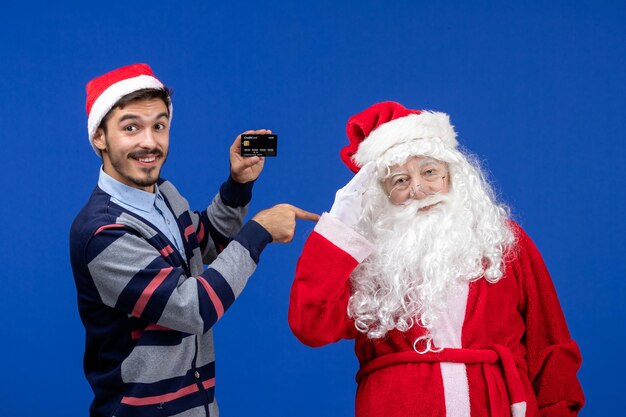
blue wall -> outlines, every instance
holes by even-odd
[[[83,329],[78,316],[68,253],[68,227],[96,183],[99,161],[87,142],[84,85],[90,78],[122,65],[145,61],[175,91],[171,154],[163,172],[198,209],[206,204],[228,172],[228,147],[237,133],[250,128],[271,128],[280,135],[279,157],[269,161],[256,187],[250,214],[283,201],[320,213],[330,207],[335,191],[352,176],[339,160],[338,151],[346,142],[344,127],[348,117],[375,102],[392,99],[411,107],[449,112],[462,144],[481,157],[500,195],[540,248],[550,269],[572,333],[581,346],[585,362],[579,374],[588,400],[583,416],[619,415],[626,368],[623,357],[626,283],[623,205],[625,201],[624,112],[626,105],[626,7],[623,2],[595,1],[523,2],[507,5],[496,2],[447,2],[400,1],[383,7],[383,2],[207,2],[203,1],[57,2],[42,9],[41,2],[2,7],[0,81],[0,166],[3,171],[0,258],[5,269],[0,300],[3,352],[0,414],[5,416],[86,415],[92,394],[82,373]],[[217,392],[223,415],[352,416],[357,365],[350,341],[315,350],[301,345],[290,333],[286,319],[288,296],[297,257],[313,225],[301,222],[291,245],[271,245],[262,255],[261,265],[241,297],[215,329],[218,360]]]

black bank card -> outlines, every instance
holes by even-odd
[[[243,157],[262,156],[273,157],[277,156],[277,134],[244,134],[241,138],[241,154]]]

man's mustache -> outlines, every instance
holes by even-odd
[[[144,149],[140,150],[134,151],[128,154],[129,157],[134,159],[145,158],[151,156],[163,157],[163,152],[158,149],[146,150],[148,149]]]

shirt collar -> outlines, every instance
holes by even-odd
[[[99,188],[117,200],[144,212],[150,212],[154,207],[156,198],[161,194],[156,183],[155,184],[155,192],[151,193],[135,188],[131,187],[120,182],[110,176],[101,168],[100,171],[98,183]]]

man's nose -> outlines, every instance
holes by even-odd
[[[157,146],[157,142],[153,131],[149,129],[145,129],[142,133],[141,135],[140,146],[144,148],[154,148]]]

